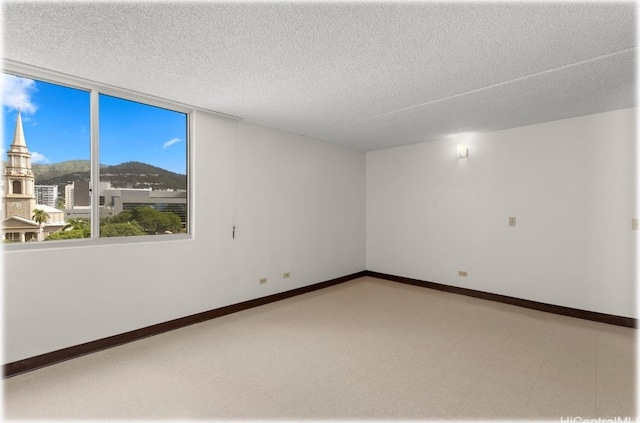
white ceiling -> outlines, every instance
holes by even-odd
[[[256,123],[364,150],[371,150],[439,139],[454,133],[496,130],[635,106],[636,14],[635,3],[607,2],[537,3],[319,2],[40,2],[4,1],[4,58],[238,117]]]

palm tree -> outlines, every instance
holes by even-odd
[[[45,210],[38,209],[34,209],[34,213],[32,217],[32,219],[38,223],[40,228],[38,236],[38,241],[42,241],[43,237],[43,233],[44,223],[50,218],[49,214],[44,211]]]
[[[67,224],[63,227],[63,231],[76,229],[83,230],[88,229],[89,227],[89,222],[81,218],[72,218],[67,220]]]
[[[32,219],[42,226],[43,223],[47,221],[50,217],[48,213],[47,213],[43,210],[39,209],[35,209],[33,214]]]

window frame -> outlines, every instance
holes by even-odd
[[[2,63],[2,73],[37,80],[44,82],[84,91],[89,93],[90,137],[90,176],[91,180],[90,187],[92,193],[99,193],[100,172],[99,141],[99,95],[102,94],[185,114],[187,127],[186,136],[187,217],[186,232],[179,234],[172,234],[120,237],[100,237],[100,214],[99,195],[91,195],[91,237],[89,238],[34,242],[29,243],[13,242],[3,244],[3,249],[7,251],[50,249],[51,248],[74,248],[88,246],[166,242],[190,240],[194,239],[194,182],[194,125],[196,108],[187,105],[153,96],[84,79],[33,66],[10,61],[5,59]]]

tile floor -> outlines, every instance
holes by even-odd
[[[312,419],[317,420],[358,419],[419,420],[514,419],[525,420],[635,416],[635,330],[536,311],[367,277],[325,289],[230,315],[9,378],[4,380],[4,410],[6,419],[125,419],[192,419],[215,420],[242,419]]]

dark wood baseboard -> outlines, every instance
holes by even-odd
[[[3,373],[5,378],[95,352],[166,332],[226,315],[332,286],[364,276],[368,276],[458,294],[474,297],[567,316],[632,328],[637,328],[637,319],[571,308],[469,289],[366,270],[349,275],[304,287],[211,310],[153,325],[128,332],[47,353],[3,365]]]
[[[378,278],[442,291],[474,297],[482,299],[504,303],[551,313],[573,317],[610,324],[615,325],[633,328],[637,328],[637,319],[571,308],[496,294],[475,290],[419,280],[400,276],[392,275],[371,271],[365,271],[365,275]]]
[[[88,354],[173,330],[219,317],[292,297],[325,288],[361,277],[365,275],[364,271],[303,287],[211,310],[187,316],[124,333],[47,353],[3,365],[3,373],[5,378]]]

